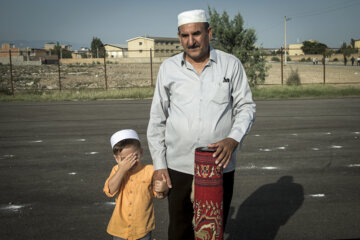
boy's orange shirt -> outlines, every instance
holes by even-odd
[[[153,197],[154,195],[152,187],[152,180],[154,169],[152,165],[144,165],[138,162],[138,165],[134,171],[130,173],[126,173],[122,180],[119,190],[113,194],[110,194],[108,184],[110,178],[115,174],[118,169],[118,165],[114,166],[109,177],[106,181],[103,190],[108,197],[113,197],[116,195],[115,203],[116,202],[115,208],[107,228],[107,232],[111,235],[126,239],[138,239],[144,236],[155,228],[155,221],[153,203]]]

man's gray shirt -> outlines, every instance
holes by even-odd
[[[148,144],[155,170],[168,168],[188,174],[194,174],[194,162],[195,148],[204,147],[228,137],[232,138],[241,144],[255,119],[255,106],[245,72],[240,60],[234,56],[210,47],[210,59],[200,75],[197,72],[189,62],[185,61],[184,53],[178,54],[164,61],[160,67],[150,113],[150,119],[147,131]],[[232,156],[228,166],[223,171],[228,172],[235,170],[236,150]]]

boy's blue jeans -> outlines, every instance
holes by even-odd
[[[151,233],[153,232],[149,232],[147,235],[137,240],[151,240]],[[121,238],[114,236],[113,235],[113,240],[127,240],[125,239]]]

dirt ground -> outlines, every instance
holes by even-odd
[[[334,84],[360,84],[360,66],[353,66],[349,65],[345,66],[340,63],[336,64],[331,64],[325,65],[325,83]],[[311,63],[289,62],[283,69],[283,78],[284,84],[291,71],[298,71],[300,77],[301,83],[305,84],[316,83],[323,83],[324,79],[324,67],[322,64],[314,65]],[[281,84],[281,67],[280,63],[273,63],[275,62],[267,64],[271,67],[268,73],[268,76],[265,81],[265,84]]]
[[[108,63],[106,66],[106,79],[105,76],[105,68],[102,62],[94,62],[91,64],[64,64],[60,66],[60,82],[59,79],[59,70],[57,65],[27,66],[13,66],[13,76],[15,89],[59,89],[60,83],[62,89],[76,89],[99,88],[105,88],[106,84],[110,88],[133,87],[140,86],[138,87],[150,86],[155,84],[160,63],[155,63],[151,65],[148,63]],[[340,63],[337,64],[329,64],[325,66],[325,82],[331,84],[351,84],[360,85],[360,66],[345,66]],[[311,63],[289,62],[283,69],[283,82],[285,83],[291,71],[298,70],[302,84],[317,83],[324,83],[324,68],[322,64],[314,65]],[[269,62],[270,69],[265,80],[265,85],[281,84],[281,65],[277,62]],[[9,66],[0,65],[0,82],[1,88],[5,87],[10,88],[10,71]]]

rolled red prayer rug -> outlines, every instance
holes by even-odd
[[[222,167],[218,167],[215,163],[215,159],[212,156],[216,149],[212,148],[202,147],[195,150],[194,193],[194,220],[195,239],[198,240],[210,239],[215,240],[223,240],[223,172]]]

